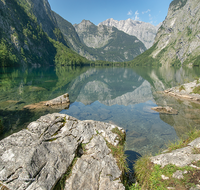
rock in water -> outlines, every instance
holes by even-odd
[[[45,105],[49,106],[63,104],[70,103],[69,96],[69,94],[67,93],[65,94],[64,94],[58,97],[53,99],[46,102],[45,101]]]
[[[160,113],[173,115],[177,115],[178,113],[178,111],[174,109],[173,108],[168,106],[164,107],[158,106],[159,107],[155,107],[151,108],[151,109]]]
[[[67,177],[65,187],[66,190],[74,189],[78,190],[87,189],[121,189],[125,189],[120,179],[122,173],[118,168],[117,163],[110,150],[107,146],[107,142],[115,146],[119,145],[118,135],[112,132],[112,129],[117,128],[125,134],[124,130],[114,125],[97,121],[81,121],[68,115],[55,113],[43,116],[28,125],[27,128],[0,141],[0,178],[1,184],[8,188],[13,190],[17,189],[38,190],[46,189],[49,190],[54,188],[57,183],[70,169],[72,173]]]

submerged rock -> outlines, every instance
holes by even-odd
[[[67,93],[65,94],[64,94],[58,97],[53,99],[46,102],[45,101],[45,105],[50,106],[54,105],[58,105],[63,104],[70,103],[69,96],[69,94]]]
[[[67,92],[66,94],[64,94],[53,99],[48,101],[42,101],[38,103],[30,104],[23,107],[24,109],[28,109],[32,110],[35,109],[43,109],[45,108],[46,110],[46,106],[50,106],[51,108],[58,109],[68,109],[70,104],[69,95]]]
[[[199,95],[196,91],[195,93],[195,88],[200,88],[200,85],[199,80],[199,79],[192,82],[186,83],[180,86],[173,87],[164,91],[165,94],[179,98],[183,99],[192,100],[190,101],[200,102],[200,93]]]
[[[174,109],[173,108],[168,106],[164,107],[158,106],[159,107],[155,107],[151,108],[151,109],[160,113],[168,114],[173,115],[177,115],[178,113],[178,111]]]
[[[28,125],[27,128],[0,141],[0,183],[4,186],[12,190],[19,189],[25,189],[29,190],[38,189],[53,189],[59,180],[67,173],[71,170],[71,174],[66,177],[65,190],[76,189],[114,189],[125,189],[120,179],[122,173],[118,168],[117,163],[110,150],[107,146],[107,142],[116,147],[119,143],[119,136],[111,131],[116,128],[125,134],[124,130],[114,125],[97,121],[81,121],[68,115],[55,113],[43,116]]]

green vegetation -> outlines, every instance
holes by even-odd
[[[181,63],[179,59],[178,58],[177,56],[176,59],[175,59],[169,64],[172,66],[176,67],[180,67],[181,65]]]
[[[139,40],[135,37],[129,35],[115,28],[112,29],[112,33],[109,34],[109,30],[106,26],[102,26],[102,32],[104,35],[108,35],[112,38],[103,47],[95,48],[88,47],[83,43],[85,36],[92,35],[92,36],[99,35],[98,27],[95,25],[91,23],[87,31],[78,35],[72,24],[67,21],[58,15],[59,14],[54,13],[55,16],[59,27],[64,36],[71,41],[73,41],[73,45],[69,43],[69,46],[77,52],[81,50],[82,54],[91,57],[95,58],[96,60],[111,61],[119,61],[121,62],[126,60],[125,58],[125,53],[128,59],[127,60],[131,60],[137,56],[137,55],[141,54],[140,49],[146,50],[146,49],[143,43],[139,41],[136,43],[132,43],[137,40]]]
[[[4,39],[0,39],[0,66],[4,66],[3,67],[8,65],[12,66],[16,64],[17,62],[17,57],[14,55],[12,46],[5,40]]]
[[[135,166],[136,176],[139,183],[138,188],[139,189],[147,189],[152,190],[156,189],[163,190],[167,189],[167,187],[175,187],[181,189],[185,189],[185,186],[190,187],[194,187],[196,183],[191,183],[191,181],[193,177],[194,174],[198,172],[198,170],[193,168],[193,167],[188,166],[184,167],[178,167],[174,165],[170,164],[162,168],[161,166],[156,164],[154,166],[151,162],[149,157],[143,157],[137,161]],[[187,173],[183,174],[184,178],[182,179],[177,179],[172,177],[172,176],[177,170],[183,171],[187,171]],[[168,178],[167,180],[163,180],[161,176],[162,175],[163,175]]]
[[[127,161],[126,162],[127,157],[124,153],[124,147],[126,136],[126,134],[121,131],[120,131],[117,127],[113,129],[112,132],[118,135],[119,144],[116,146],[115,146],[111,144],[106,141],[107,142],[107,146],[111,149],[112,156],[113,155],[117,162],[117,164],[119,168],[122,172],[121,180],[124,182],[122,183],[126,183],[125,173],[128,172],[128,168]]]
[[[54,190],[64,190],[66,180],[70,177],[72,173],[72,169],[73,167],[76,163],[79,157],[80,158],[85,152],[85,144],[83,144],[81,143],[78,147],[76,151],[76,153],[74,158],[71,164],[68,168],[67,171],[61,178],[57,183],[53,189]],[[83,152],[81,155],[80,152]]]
[[[200,79],[199,77],[195,77],[195,79],[196,81],[197,79],[196,84],[199,84],[200,83],[199,79]]]
[[[58,182],[53,189],[54,190],[64,190],[66,180],[71,176],[73,166],[75,165],[78,159],[77,155],[73,160],[71,164],[68,168],[66,173],[64,175]]]
[[[181,90],[185,90],[185,88],[182,84],[179,88],[179,93]]]
[[[158,59],[156,57],[154,60],[154,58],[150,56],[155,49],[157,45],[157,43],[155,44],[150,48],[143,53],[141,54],[131,61],[127,62],[128,63],[132,65],[138,66],[136,65],[150,66],[154,66],[158,65],[156,66],[160,65],[160,63]]]
[[[193,89],[193,93],[198,94],[200,94],[200,86],[198,86]]]
[[[194,130],[192,130],[188,133],[186,134],[187,138],[187,139],[182,138],[178,141],[174,143],[172,143],[170,142],[167,147],[168,147],[168,152],[172,152],[170,151],[175,150],[181,148],[188,146],[186,145],[188,144],[197,138],[200,137],[200,130],[192,129]]]
[[[187,34],[189,37],[192,33],[192,29],[188,26],[187,27]]]
[[[195,66],[200,66],[200,55],[198,56],[197,56],[193,64]]]
[[[0,27],[0,67],[15,66],[24,63],[27,65],[29,64],[52,65],[77,65],[88,64],[89,61],[85,58],[79,55],[73,51],[68,47],[63,39],[63,36],[59,28],[55,28],[53,32],[56,37],[57,41],[49,37],[48,34],[43,31],[41,24],[38,24],[37,19],[31,11],[30,5],[27,4],[27,1],[21,0],[19,2],[15,0],[14,1],[8,0],[9,1],[8,5],[9,7],[8,11],[3,14],[4,19],[8,21],[12,28],[12,32],[11,36],[6,34],[3,29],[1,25]],[[5,11],[0,8],[1,11]],[[20,20],[20,25],[18,24]]]
[[[170,164],[162,168],[160,165],[154,164],[152,163],[150,159],[151,155],[147,155],[142,157],[137,160],[134,166],[135,173],[138,184],[132,184],[132,186],[126,189],[131,190],[138,190],[147,189],[152,190],[156,189],[163,190],[168,188],[166,187],[174,187],[177,189],[182,189],[193,187],[198,183],[199,170],[195,168],[188,166],[182,167],[178,167],[174,165]],[[168,152],[172,151],[173,150],[185,147],[189,143],[196,139],[196,138],[200,137],[200,130],[193,129],[195,130],[193,130],[187,134],[188,138],[184,140],[182,139],[179,141],[175,143],[170,143],[168,146]],[[171,176],[178,170],[183,171],[188,171],[183,174],[184,178],[182,179],[177,179]],[[195,154],[199,154],[200,152],[199,148],[194,148],[192,153]],[[194,165],[198,167],[200,166],[200,161],[196,161],[198,162],[193,162],[193,166]],[[161,176],[162,175],[163,175],[168,178],[167,180],[163,180]]]
[[[187,0],[173,0],[170,4],[170,6],[168,7],[173,8],[171,7],[175,8],[173,10],[175,11],[181,9],[183,7],[184,7],[187,2]]]

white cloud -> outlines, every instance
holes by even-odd
[[[138,9],[135,13],[134,21],[135,20],[139,20],[139,15],[138,17],[139,14]]]
[[[132,15],[132,10],[131,10],[126,14],[128,15]]]
[[[145,14],[151,11],[149,8],[147,11],[143,11],[142,14]]]

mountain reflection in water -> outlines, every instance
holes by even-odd
[[[55,112],[59,112],[68,114],[82,120],[90,119],[113,123],[125,129],[127,133],[126,152],[132,152],[143,155],[149,153],[154,154],[160,150],[165,148],[169,141],[174,141],[193,128],[200,128],[200,104],[190,102],[176,99],[156,92],[173,86],[194,80],[196,76],[200,76],[200,72],[199,68],[183,68],[177,69],[172,67],[168,68],[164,67],[157,68],[143,67],[128,68],[120,67],[115,68],[111,67],[59,67],[53,68],[28,68],[26,69],[0,70],[0,118],[1,122],[0,129],[0,138],[4,138],[9,135],[23,128],[26,128],[27,124],[45,114]],[[35,110],[24,109],[24,106],[42,101],[52,99],[67,92],[69,93],[71,104],[68,110],[51,109]],[[172,115],[160,114],[150,109],[156,106],[171,106],[179,111],[178,115]]]
[[[61,111],[61,113],[65,113],[81,120],[97,120],[105,122],[113,123],[125,129],[127,133],[126,142],[126,150],[131,150],[143,154],[150,153],[155,154],[160,149],[164,149],[166,144],[170,141],[174,141],[177,137],[176,132],[173,127],[161,120],[158,113],[150,109],[157,106],[154,100],[150,83],[142,78],[142,77],[132,70],[127,68],[108,68],[99,70],[93,69],[89,76],[87,72],[87,77],[79,76],[83,78],[80,91],[75,102],[71,104],[70,109]],[[74,84],[78,84],[75,79]]]

